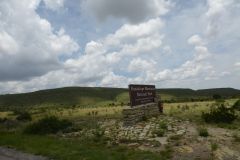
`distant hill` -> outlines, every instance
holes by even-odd
[[[114,88],[88,87],[66,87],[64,88],[50,89],[46,90],[42,90],[34,92],[18,94],[14,94],[0,95],[0,110],[4,110],[34,107],[82,107],[101,106],[124,105],[129,103],[128,89]],[[201,100],[212,99],[212,96],[217,94],[224,98],[240,97],[240,90],[235,89],[231,88],[227,88],[207,89],[201,90],[183,89],[177,88],[175,89],[157,89],[158,94],[160,94],[163,101],[167,102],[184,101],[196,101]]]
[[[205,100],[212,99],[214,95],[218,95],[223,98],[233,98],[240,97],[240,90],[232,88],[219,88],[207,89],[195,90],[189,89],[175,88],[171,89],[167,88],[169,89],[158,89],[158,92],[161,94],[171,95],[174,98],[165,98],[165,100],[178,101],[186,101],[201,100]]]

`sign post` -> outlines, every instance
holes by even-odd
[[[154,85],[136,85],[130,84],[129,87],[130,103],[132,108],[133,107],[139,105],[147,104],[150,103],[154,103],[156,98],[156,90]]]

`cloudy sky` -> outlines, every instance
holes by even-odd
[[[190,0],[186,1],[178,0],[52,0],[0,0],[0,94],[33,91],[42,89],[71,86],[127,87],[129,83],[154,84],[159,88],[167,88],[172,87],[197,89],[219,87],[232,87],[240,89],[240,0]]]

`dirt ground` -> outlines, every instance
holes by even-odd
[[[0,160],[47,160],[47,158],[41,156],[37,156],[21,152],[14,149],[7,148],[1,147],[0,148]]]

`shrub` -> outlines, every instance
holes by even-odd
[[[0,118],[0,123],[3,123],[7,121],[7,118]]]
[[[97,138],[102,138],[104,135],[105,130],[103,128],[97,127],[94,131],[93,129],[93,134],[95,137],[95,138],[99,139]]]
[[[205,122],[210,123],[214,122],[215,123],[232,123],[237,117],[236,113],[235,115],[235,110],[232,108],[227,108],[224,104],[220,104],[219,106],[211,108],[210,112],[208,113],[206,113],[202,112],[202,118]]]
[[[199,136],[206,137],[210,136],[209,135],[207,128],[202,128],[202,127],[198,129]]]
[[[21,112],[21,114],[20,112],[16,118],[17,120],[22,121],[31,121],[32,119],[31,115],[27,112]]]
[[[211,143],[211,149],[212,151],[216,151],[218,148],[218,144],[214,143]]]
[[[160,121],[159,126],[160,128],[166,130],[167,128],[168,127],[166,122],[164,121]]]
[[[165,133],[165,130],[161,129],[157,129],[159,130],[155,130],[154,129],[153,134],[155,134],[159,137],[163,137]]]
[[[25,128],[24,133],[33,134],[54,134],[62,130],[64,130],[71,126],[72,126],[72,122],[71,122],[67,120],[60,120],[56,117],[54,116],[50,116],[52,117],[46,117],[42,119],[37,122],[33,123],[29,125]]]
[[[239,100],[236,102],[235,103],[232,107],[234,109],[236,109],[240,111],[240,100]]]

